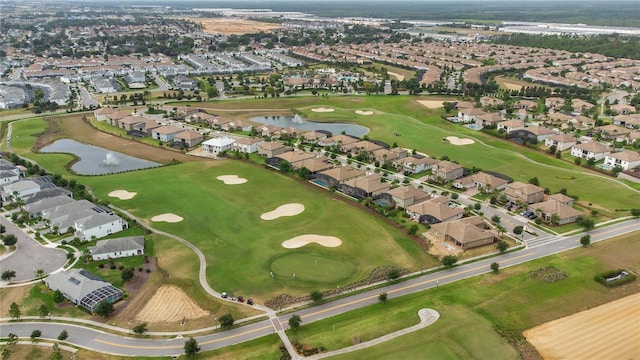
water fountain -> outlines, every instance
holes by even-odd
[[[106,153],[105,158],[102,162],[102,166],[113,167],[120,165],[120,162],[114,153],[110,152]]]

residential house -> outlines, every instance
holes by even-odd
[[[370,141],[362,140],[357,142],[348,144],[342,144],[341,150],[344,152],[348,152],[357,154],[363,151],[372,152],[379,149],[383,149],[383,146]]]
[[[274,136],[276,132],[282,129],[283,128],[273,125],[262,125],[257,128],[257,133],[264,137],[270,137]]]
[[[221,136],[223,137],[218,137],[212,138],[202,143],[202,151],[218,155],[222,152],[231,150],[236,140],[232,138],[225,136]]]
[[[632,170],[640,166],[640,155],[637,151],[625,150],[620,152],[611,153],[605,156],[604,165],[610,166],[612,168],[619,166],[623,171],[627,171]]]
[[[484,110],[480,108],[463,108],[465,109],[460,109],[458,110],[457,121],[459,123],[474,123],[476,120],[476,118],[484,114],[485,114]]]
[[[432,169],[432,177],[435,181],[441,183],[445,183],[454,180],[463,176],[464,174],[464,169],[461,165],[445,160],[441,160],[434,165]]]
[[[318,145],[322,146],[345,145],[351,144],[360,141],[359,139],[347,135],[339,134],[341,135],[336,135],[329,138],[320,140],[318,141]]]
[[[497,240],[498,235],[497,231],[490,229],[481,217],[476,216],[435,224],[433,224],[428,232],[435,237],[454,244],[465,250],[493,243]]]
[[[607,125],[603,126],[595,127],[594,131],[601,134],[602,138],[607,140],[624,141],[628,134],[632,132],[632,130],[624,127],[613,125]]]
[[[388,149],[382,148],[383,149],[374,150],[372,153],[372,160],[377,161],[381,164],[383,164],[388,161],[392,162],[398,159],[399,157],[398,153],[392,149]]]
[[[303,139],[308,142],[319,142],[319,141],[327,139],[328,137],[326,133],[318,131],[307,131],[309,132],[305,132],[300,135],[300,138]]]
[[[432,224],[460,219],[464,216],[464,211],[462,208],[452,205],[448,197],[438,197],[412,205],[406,208],[406,212],[412,220],[416,221],[422,224]]]
[[[118,127],[118,122],[119,120],[131,115],[130,113],[123,111],[116,110],[118,111],[109,112],[106,116],[106,120],[105,121],[112,126]]]
[[[514,103],[514,108],[517,109],[522,109],[530,112],[536,110],[538,105],[539,104],[535,101],[523,99],[524,100],[519,100]]]
[[[75,237],[85,241],[93,239],[97,239],[122,231],[128,227],[128,223],[123,219],[116,215],[107,207],[99,206],[101,207],[94,207],[81,212],[85,216],[76,216],[76,218],[73,222],[73,226],[75,229]]]
[[[4,203],[11,203],[19,199],[24,200],[31,195],[36,193],[41,190],[41,185],[34,181],[29,179],[24,179],[9,183],[2,186],[2,190],[0,194]]]
[[[421,157],[419,158],[412,156],[397,160],[395,163],[397,168],[401,170],[405,173],[414,174],[422,172],[426,170],[431,169],[439,162],[439,160],[427,157]]]
[[[204,140],[204,136],[198,132],[193,130],[188,130],[181,132],[174,136],[174,143],[179,143],[189,148],[193,147],[197,145]]]
[[[117,127],[129,131],[133,130],[135,125],[145,120],[142,117],[138,116],[129,115],[125,117],[117,120]]]
[[[249,131],[253,128],[252,124],[246,121],[238,120],[230,120],[230,121],[222,123],[222,121],[219,125],[222,130],[230,132],[239,131],[244,131],[248,132]]]
[[[461,189],[478,188],[484,191],[488,192],[494,190],[503,190],[509,182],[505,179],[501,178],[485,172],[479,172],[463,178],[454,180],[452,184],[455,187]]]
[[[480,98],[480,102],[483,107],[496,107],[504,104],[504,101],[500,99],[492,97],[484,96]]]
[[[289,147],[279,142],[265,142],[258,144],[257,149],[259,155],[267,158],[271,158],[283,153],[289,150]]]
[[[179,75],[174,78],[173,79],[173,83],[175,88],[184,90],[188,91],[192,91],[196,89],[197,87],[197,83],[195,80],[183,75]]]
[[[584,159],[588,159],[593,158],[597,161],[602,159],[611,152],[608,147],[598,142],[589,142],[575,145],[571,149],[571,155],[577,157]]]
[[[82,269],[73,269],[68,271],[62,271],[51,274],[43,280],[48,288],[53,291],[58,290],[72,303],[82,307],[93,313],[98,305],[103,301],[113,303],[119,300],[123,297],[123,292],[109,283],[90,273]]]
[[[595,107],[594,105],[581,99],[572,99],[572,103],[571,103],[574,115],[575,114],[580,114]]]
[[[239,151],[243,153],[254,153],[258,151],[258,146],[266,142],[262,139],[256,138],[238,138],[234,143],[232,147],[233,151]]]
[[[410,185],[406,186],[402,186],[391,189],[386,192],[390,197],[391,200],[393,201],[394,207],[407,209],[408,207],[426,200],[430,199],[431,195]]]
[[[63,195],[59,195],[54,197],[46,198],[24,205],[24,209],[28,214],[29,218],[38,218],[42,216],[42,211],[56,207],[62,205],[71,203],[75,201],[71,197]]]
[[[0,186],[14,182],[20,180],[21,172],[19,168],[12,163],[4,159],[0,159]]]
[[[567,134],[562,133],[550,136],[545,139],[545,146],[549,147],[555,146],[558,151],[563,151],[568,149],[577,144],[577,140],[574,136]]]
[[[629,129],[636,129],[640,128],[640,114],[627,114],[625,115],[619,115],[615,116],[613,121],[613,125],[616,125],[625,127]]]
[[[541,187],[531,184],[527,184],[520,182],[512,182],[514,183],[507,184],[505,188],[504,194],[508,197],[510,201],[516,202],[521,201],[519,202],[530,204],[540,202],[544,197],[544,193],[545,189]]]
[[[574,222],[580,217],[584,215],[583,213],[571,207],[571,205],[567,205],[567,201],[561,201],[565,198],[549,197],[547,201],[532,204],[528,206],[529,211],[533,211],[541,218],[548,222],[554,222],[558,225],[562,225]]]
[[[636,108],[634,106],[627,104],[615,104],[610,106],[611,110],[618,114],[631,114],[636,112]]]
[[[93,115],[94,113],[94,118],[98,121],[104,121],[108,119],[108,115],[116,111],[115,109],[109,107],[105,107],[103,108],[99,108],[95,110],[94,109]]]
[[[151,136],[154,130],[161,127],[162,125],[153,120],[143,118],[142,121],[134,125],[133,128],[134,131],[138,131],[140,133],[145,133],[148,135],[146,136]]]
[[[497,128],[497,124],[505,121],[500,113],[495,112],[493,113],[487,113],[477,116],[475,120],[475,125],[482,128]]]
[[[267,164],[276,168],[280,168],[280,165],[284,162],[291,164],[304,160],[309,159],[315,158],[316,156],[314,153],[297,150],[289,151],[276,155],[273,157],[266,160]]]
[[[336,186],[351,180],[367,174],[362,170],[357,169],[350,166],[342,166],[326,170],[320,172],[316,174],[315,179],[318,183],[318,181],[327,187]]]
[[[509,134],[515,131],[521,130],[525,129],[524,122],[520,120],[507,120],[509,121],[504,121],[497,124],[498,131],[503,130],[508,134]]]
[[[555,111],[562,109],[565,103],[565,99],[564,98],[554,97],[549,97],[545,99],[545,107]]]
[[[65,196],[73,199],[73,193],[65,189],[54,186],[53,187],[49,187],[41,189],[40,191],[36,193],[31,195],[25,200],[25,204],[30,204],[41,200],[59,196]]]
[[[518,130],[518,134],[531,140],[535,139],[539,142],[543,142],[549,137],[556,134],[557,132],[544,126],[529,126],[522,129]]]
[[[119,258],[124,257],[137,256],[144,255],[145,245],[145,241],[143,236],[132,236],[128,237],[124,237],[102,240],[96,242],[96,245],[88,248],[94,261]]]
[[[374,198],[378,195],[385,192],[390,189],[389,183],[381,181],[383,180],[381,176],[377,174],[373,174],[351,179],[339,185],[338,190],[343,193],[358,199],[370,198]]]
[[[317,157],[305,159],[295,162],[291,164],[294,169],[299,169],[306,168],[309,172],[309,176],[313,177],[315,175],[319,172],[333,168],[335,166],[329,162],[329,158],[322,156]]]
[[[165,125],[159,127],[152,130],[152,138],[159,140],[163,142],[172,142],[175,136],[180,133],[185,131],[184,129],[169,125]]]

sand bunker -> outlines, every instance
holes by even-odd
[[[637,359],[640,354],[640,344],[637,339],[640,328],[640,292],[609,303],[537,326],[524,332],[524,336],[538,351],[544,359]]]
[[[182,289],[172,286],[161,286],[155,293],[151,299],[147,302],[143,308],[135,317],[135,319],[144,322],[180,322],[184,319],[195,319],[208,316],[208,312],[199,307]]]
[[[467,138],[463,138],[461,139],[457,137],[453,136],[449,136],[449,137],[444,138],[448,141],[453,145],[468,145],[473,144],[476,142],[474,140]]]
[[[248,180],[244,178],[242,178],[236,175],[223,175],[215,178],[224,182],[224,184],[231,185],[242,184],[247,182]]]
[[[171,213],[165,213],[163,214],[157,215],[152,217],[150,221],[157,222],[162,222],[175,223],[183,221],[183,218],[175,214]]]
[[[130,192],[125,190],[114,190],[108,194],[109,197],[113,197],[117,198],[121,200],[128,200],[133,198],[138,193],[134,192]]]
[[[375,112],[371,111],[357,110],[354,112],[359,115],[364,115],[366,116],[371,115]]]
[[[433,109],[439,108],[443,107],[443,102],[445,101],[437,100],[418,100],[417,102],[422,105],[428,108]]]
[[[339,238],[331,236],[327,236],[312,234],[305,234],[290,239],[283,242],[282,245],[285,248],[293,249],[302,247],[310,243],[316,243],[323,246],[328,247],[336,247],[341,246],[342,242]]]
[[[403,81],[405,78],[405,76],[394,72],[387,71],[387,74],[393,76],[399,81]]]
[[[293,216],[297,215],[303,212],[305,208],[303,204],[295,203],[291,203],[280,206],[274,210],[269,212],[263,213],[260,218],[263,220],[272,220],[276,219],[280,217]]]
[[[314,112],[320,112],[318,113],[325,112],[331,112],[335,111],[335,109],[326,107],[317,107],[319,108],[314,108],[310,110]]]

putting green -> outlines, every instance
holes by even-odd
[[[349,260],[310,253],[304,253],[296,252],[294,253],[289,253],[274,257],[269,265],[269,268],[276,278],[296,280],[304,282],[312,282],[322,284],[334,284],[350,278],[356,271],[356,265]]]

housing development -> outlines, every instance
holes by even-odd
[[[0,139],[0,241],[0,344],[3,358],[190,358],[279,359],[362,358],[459,359],[634,358],[639,354],[637,321],[640,215],[640,28],[636,20],[618,14],[634,6],[622,0],[581,24],[586,6],[559,7],[557,23],[544,14],[537,23],[510,3],[468,4],[468,9],[445,4],[379,2],[390,9],[386,17],[358,1],[300,4],[275,1],[232,8],[220,4],[122,1],[110,5],[11,1],[0,4]],[[502,19],[503,7],[515,13]]]

